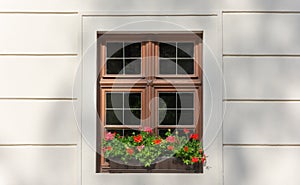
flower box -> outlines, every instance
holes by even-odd
[[[171,157],[169,158],[161,158],[156,161],[157,162],[153,164],[152,163],[150,167],[145,167],[140,163],[136,160],[132,160],[128,161],[128,164],[124,164],[122,161],[118,160],[109,160],[110,167],[109,172],[114,173],[202,173],[202,166],[200,163],[196,163],[191,165],[187,165],[182,162],[183,161],[175,157]]]
[[[202,173],[202,165],[205,163],[206,157],[203,150],[202,145],[199,139],[198,134],[192,133],[188,130],[184,130],[185,135],[181,136],[177,133],[173,134],[170,130],[166,133],[166,137],[165,139],[159,136],[153,135],[152,130],[148,129],[143,130],[138,134],[133,133],[132,135],[124,137],[114,133],[108,132],[103,141],[103,150],[104,156],[110,165],[108,171],[112,173],[154,173],[198,173]]]

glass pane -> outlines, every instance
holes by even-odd
[[[180,58],[193,58],[194,56],[194,43],[178,43],[177,46],[177,57]]]
[[[177,108],[194,108],[194,94],[192,93],[178,93],[177,96]]]
[[[139,110],[124,110],[124,124],[127,125],[140,125],[141,111]]]
[[[159,93],[159,108],[176,108],[176,93]]]
[[[141,108],[141,93],[125,93],[124,96],[124,107],[127,108]]]
[[[108,42],[107,45],[107,57],[117,57],[122,58],[123,56],[123,43],[121,42],[122,43],[112,42]]]
[[[107,110],[106,113],[106,124],[109,125],[122,125],[123,113],[123,111],[121,110]]]
[[[123,94],[121,93],[106,93],[106,107],[109,108],[122,108],[123,106]]]
[[[179,110],[178,109],[177,114],[178,125],[193,125],[194,121],[194,111],[192,110]]]
[[[177,74],[194,74],[194,60],[192,59],[178,59],[177,62],[178,66],[177,67]]]
[[[168,131],[168,129],[159,129],[158,132],[159,136],[160,136],[165,139],[167,136],[165,135]],[[171,131],[171,133],[175,134],[175,129],[170,129]]]
[[[124,130],[124,136],[128,136],[137,135],[141,132],[137,130]]]
[[[141,60],[139,59],[125,59],[125,74],[141,74]]]
[[[159,121],[160,125],[176,125],[176,110],[160,110],[159,113]]]
[[[107,66],[106,73],[109,74],[123,74],[123,70],[122,72],[123,66],[123,59],[109,59],[106,64]]]
[[[125,57],[141,57],[141,43],[125,43]]]
[[[176,60],[174,59],[160,59],[159,62],[159,73],[162,74],[176,74]]]
[[[176,58],[176,43],[159,43],[159,56],[163,58]]]

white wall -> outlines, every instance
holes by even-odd
[[[300,183],[300,179],[297,174],[299,161],[299,137],[300,125],[299,112],[300,88],[299,84],[300,64],[299,25],[300,15],[290,10],[299,10],[298,2],[277,1],[273,2],[268,1],[260,2],[241,1],[223,14],[223,64],[226,93],[224,97],[224,108],[225,112],[223,129],[224,133],[224,185],[262,185],[267,184],[278,185],[283,184],[296,185]],[[264,9],[274,12],[260,11]],[[270,2],[270,7],[265,6]],[[252,10],[245,12],[240,10]],[[246,2],[249,6],[241,3]],[[250,12],[254,10],[261,12]],[[275,12],[280,10],[285,12]]]
[[[18,185],[22,184],[39,185],[69,185],[80,184],[81,146],[78,118],[73,110],[75,106],[80,115],[81,96],[73,93],[74,80],[79,77],[77,69],[81,61],[83,18],[93,15],[100,17],[113,16],[112,26],[118,24],[117,18],[123,21],[131,20],[133,14],[143,20],[142,15],[153,15],[162,20],[170,18],[180,22],[174,15],[195,16],[216,16],[219,20],[216,26],[214,22],[207,22],[208,26],[215,25],[224,37],[216,44],[223,47],[223,72],[225,83],[223,110],[225,112],[223,125],[224,185],[241,185],[278,184],[299,185],[300,180],[297,176],[299,157],[300,137],[299,112],[300,88],[298,84],[300,71],[300,39],[299,35],[300,25],[300,2],[295,0],[239,0],[214,0],[208,1],[200,0],[168,0],[164,1],[118,0],[114,1],[106,0],[0,0],[0,109],[0,185]],[[192,20],[185,22],[191,29]]]

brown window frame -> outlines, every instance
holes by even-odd
[[[130,128],[137,129],[141,126],[124,125],[105,125],[105,113],[106,109],[105,100],[105,92],[141,92],[142,101],[141,122],[142,126],[149,126],[154,128],[154,133],[158,134],[158,129],[163,128],[193,128],[199,134],[199,138],[201,141],[203,134],[203,101],[202,72],[201,68],[202,64],[202,33],[164,33],[152,34],[144,33],[138,34],[127,33],[123,34],[108,34],[98,35],[98,60],[97,64],[98,68],[97,103],[97,109],[100,120],[100,123],[97,123],[97,153],[96,172],[108,172],[109,166],[102,155],[101,146],[101,139],[104,135],[105,129],[126,129]],[[157,114],[158,102],[156,101],[153,106],[149,109],[144,105],[148,105],[152,98],[157,97],[159,92],[188,92],[192,92],[193,90],[195,96],[198,95],[194,108],[194,122],[197,121],[194,125],[157,125],[158,113]],[[141,48],[141,74],[135,75],[118,75],[106,74],[106,41],[113,42],[132,42],[136,41],[142,43]],[[179,74],[173,75],[163,75],[159,74],[159,47],[158,42],[194,42],[194,74],[183,75]],[[149,117],[146,122],[142,119]],[[154,112],[155,113],[150,116],[150,112]],[[199,118],[195,118],[196,114]]]

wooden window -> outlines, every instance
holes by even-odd
[[[163,137],[168,129],[175,130],[180,134],[186,129],[196,132],[202,139],[202,86],[201,57],[202,45],[201,34],[166,34],[119,34],[99,35],[98,44],[98,63],[99,77],[97,93],[98,112],[100,119],[100,123],[98,123],[98,141],[99,149],[101,148],[101,137],[106,132],[116,132],[122,135],[128,135],[133,131],[138,132],[139,128],[147,126],[153,128],[154,133]],[[99,155],[97,157],[97,172],[106,172],[109,168],[104,158]],[[101,153],[100,149],[97,153]]]

